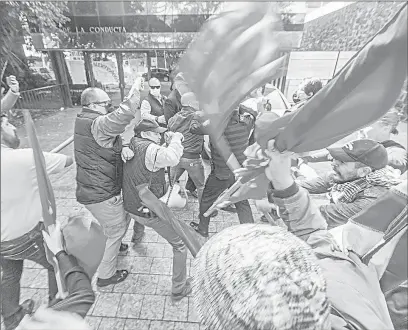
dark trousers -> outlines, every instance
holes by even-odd
[[[204,232],[208,232],[210,217],[204,217],[203,215],[223,192],[234,184],[235,181],[233,177],[228,178],[230,179],[222,180],[217,178],[213,171],[212,171],[206,181],[200,204],[199,209],[199,229]],[[240,223],[254,223],[251,207],[247,199],[239,202],[235,203],[235,205]]]
[[[26,234],[11,241],[1,242],[0,253],[0,263],[3,273],[1,291],[1,312],[3,317],[6,330],[13,329],[18,325],[24,315],[19,301],[20,297],[20,282],[22,274],[24,260],[31,260],[39,264],[48,270],[49,297],[49,301],[55,298],[58,291],[54,268],[47,260],[41,231],[44,227],[43,223],[39,223],[35,228]]]

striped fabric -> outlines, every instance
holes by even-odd
[[[245,158],[244,152],[248,146],[249,137],[250,131],[254,120],[242,119],[244,120],[231,119],[225,130],[224,135],[230,147],[232,152],[235,156],[240,164],[242,164],[246,157]],[[212,160],[216,176],[220,179],[226,179],[233,175],[231,171],[228,167],[224,158],[214,146],[211,138],[211,148]]]

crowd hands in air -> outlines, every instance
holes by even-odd
[[[82,110],[75,120],[74,144],[77,173],[76,200],[87,208],[106,234],[106,246],[98,270],[96,283],[98,287],[113,285],[126,280],[129,270],[117,269],[118,254],[130,248],[122,240],[133,218],[132,243],[136,245],[142,241],[146,226],[151,227],[173,247],[172,301],[177,302],[193,292],[195,304],[202,322],[210,329],[401,329],[407,326],[406,275],[397,265],[406,264],[406,227],[399,231],[391,230],[406,214],[407,183],[406,178],[407,155],[405,147],[392,139],[399,123],[399,114],[394,108],[376,122],[360,130],[357,139],[342,146],[328,148],[317,153],[299,155],[276,151],[273,139],[262,153],[269,163],[264,172],[270,182],[267,196],[254,202],[262,215],[261,224],[255,224],[249,201],[243,200],[225,210],[237,213],[240,225],[225,229],[206,242],[194,260],[195,279],[187,277],[187,249],[181,238],[171,226],[146,207],[139,195],[137,187],[145,183],[157,198],[161,198],[168,192],[169,184],[177,184],[185,171],[189,174],[186,188],[191,196],[198,198],[199,208],[198,220],[189,223],[198,235],[209,238],[209,224],[215,213],[205,217],[206,212],[222,193],[235,182],[235,176],[207,133],[203,113],[195,94],[190,91],[181,72],[175,77],[173,89],[168,97],[161,95],[161,82],[154,77],[148,81],[149,94],[141,99],[144,81],[138,78],[124,100],[116,109],[107,93],[97,88],[87,88],[81,95]],[[47,233],[41,220],[41,208],[33,161],[24,149],[18,149],[19,141],[15,127],[9,123],[7,115],[2,115],[2,187],[19,184],[9,180],[17,176],[24,181],[24,189],[12,189],[2,200],[2,237],[1,264],[3,271],[2,313],[6,330],[28,329],[91,329],[83,319],[95,300],[91,284],[92,274],[87,274],[75,258],[66,253],[60,223],[49,229]],[[244,151],[254,142],[252,134],[257,117],[270,110],[260,88],[247,97],[252,100],[252,107],[241,106],[234,110],[223,134],[240,165],[245,161]],[[31,299],[19,304],[19,291],[23,260],[32,260],[47,268],[49,276],[49,305],[38,309],[33,315],[34,304]],[[302,84],[293,96],[296,110],[323,87],[320,80],[313,79]],[[71,156],[43,153],[48,174],[58,173],[73,163]],[[43,241],[51,252],[63,275],[68,293],[62,298],[57,294],[54,268],[47,262]],[[10,110],[18,95],[18,82],[10,78],[10,90],[2,100],[2,110]],[[29,198],[33,202],[31,215],[16,212],[16,200],[26,200],[26,192],[36,190]],[[332,171],[319,176],[311,164],[316,162],[331,162]],[[330,203],[317,207],[311,198],[312,194],[326,194]],[[133,138],[125,138],[123,134],[131,122],[135,124]],[[207,178],[204,172],[204,164],[211,164],[211,172]],[[25,253],[24,247],[36,244],[31,254]],[[24,223],[14,221],[18,215]]]

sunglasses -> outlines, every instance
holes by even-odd
[[[159,89],[162,87],[160,86],[149,86],[150,88],[155,89]]]

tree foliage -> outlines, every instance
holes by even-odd
[[[0,66],[2,71],[7,62],[11,69],[18,70],[26,67],[26,63],[24,59],[24,54],[22,50],[22,45],[24,42],[24,36],[29,35],[31,25],[51,34],[58,32],[63,33],[61,29],[63,24],[70,20],[63,14],[68,10],[67,3],[62,1],[49,2],[45,2],[24,1],[20,2],[14,1],[7,1],[5,2],[0,2],[0,15],[1,19],[0,28]]]

